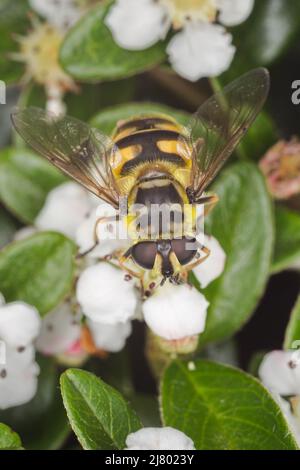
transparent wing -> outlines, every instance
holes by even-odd
[[[187,128],[189,144],[193,147],[194,161],[193,180],[190,188],[195,200],[197,200],[231,154],[256,118],[264,104],[268,94],[270,85],[269,74],[266,69],[260,68],[251,71],[230,84],[221,92],[214,95],[202,105],[193,117]]]
[[[53,164],[97,196],[118,208],[118,194],[108,160],[109,155],[113,147],[112,141],[106,136],[97,130],[74,118],[68,116],[58,117],[36,107],[29,107],[12,113],[12,122],[17,131],[30,146]]]

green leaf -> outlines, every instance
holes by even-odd
[[[19,436],[16,432],[12,431],[12,429],[6,425],[2,423],[0,423],[0,450],[18,450],[22,449],[22,445],[21,440]]]
[[[65,407],[67,412],[70,423],[79,441],[84,449],[88,450],[105,449],[124,449],[126,438],[128,434],[137,430],[141,427],[140,421],[135,413],[130,407],[120,393],[89,372],[77,369],[69,369],[61,375],[61,390]]]
[[[250,163],[238,163],[225,170],[214,185],[212,189],[218,194],[220,201],[207,219],[207,231],[217,238],[227,255],[225,269],[222,275],[204,290],[204,294],[210,303],[208,312],[206,329],[200,337],[200,344],[223,339],[235,333],[248,320],[264,290],[269,275],[273,246],[274,231],[272,205],[262,176],[255,165]]]
[[[165,57],[164,44],[160,42],[150,48],[140,51],[129,51],[121,48],[115,43],[109,30],[104,23],[104,19],[112,2],[108,1],[92,9],[74,26],[66,36],[61,48],[60,55],[61,64],[68,73],[77,79],[86,81],[101,80],[113,80],[134,75],[151,68],[163,61]]]
[[[40,368],[40,373],[38,383],[38,388],[36,396],[27,404],[11,408],[0,412],[0,420],[8,424],[20,434],[25,448],[37,450],[52,450],[60,448],[70,433],[70,428],[65,413],[59,390],[57,368],[53,359],[39,356],[38,361]]]
[[[102,132],[106,134],[111,134],[119,120],[124,120],[132,117],[136,115],[139,115],[155,113],[161,113],[169,115],[178,121],[181,125],[187,125],[191,116],[187,113],[165,105],[147,102],[137,103],[133,102],[131,103],[125,104],[108,108],[98,113],[91,119],[90,124],[94,127],[101,129]]]
[[[21,220],[26,223],[33,223],[37,215],[43,206],[48,192],[56,186],[66,181],[65,177],[49,163],[30,151],[23,148],[6,148],[0,152],[0,198],[4,205]]]
[[[253,125],[250,128],[248,132],[243,139],[237,150],[250,160],[257,161],[262,158],[265,153],[279,138],[278,132],[274,123],[271,117],[266,111],[260,113]]]
[[[284,349],[288,350],[289,349],[296,349],[300,347],[300,296],[299,296],[293,309],[286,329],[284,341]]]
[[[227,77],[236,77],[252,68],[260,66],[269,66],[281,57],[296,40],[300,31],[300,2],[288,2],[285,0],[259,0],[255,2],[254,10],[248,20],[232,30],[234,38],[233,41],[237,48],[237,52],[234,60],[229,70],[224,76]]]
[[[0,207],[0,249],[12,240],[15,232],[16,232],[17,228],[15,221],[12,218],[4,209]]]
[[[275,273],[289,268],[300,261],[300,214],[282,206],[276,206],[275,210],[276,235],[275,242],[275,247],[272,268],[272,272]]]
[[[13,243],[4,248],[0,254],[0,291],[4,296],[7,302],[18,300],[22,300],[27,303],[36,307],[42,316],[57,306],[70,291],[74,279],[75,271],[74,257],[76,248],[73,242],[61,234],[53,232],[41,232],[21,241]]]
[[[164,425],[171,426],[184,432],[194,441],[197,450],[296,450],[297,446],[278,405],[264,387],[254,378],[238,369],[210,362],[198,360],[194,362],[192,370],[187,363],[177,361],[172,363],[166,371],[161,386],[161,400]]]
[[[7,85],[19,81],[24,72],[24,65],[17,62],[9,58],[9,54],[18,51],[19,47],[18,42],[13,38],[13,34],[24,35],[29,25],[29,19],[27,15],[29,10],[27,1],[23,0],[0,0],[0,35],[1,39],[0,44],[0,79],[4,81]]]

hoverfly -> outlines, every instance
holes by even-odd
[[[125,253],[116,253],[116,258],[121,266],[130,274],[139,278],[145,291],[149,293],[154,287],[167,279],[174,283],[184,282],[187,278],[187,272],[209,257],[209,249],[197,242],[194,236],[196,205],[205,205],[207,214],[218,200],[217,195],[204,193],[206,189],[240,141],[261,110],[269,91],[269,72],[261,67],[249,72],[230,84],[205,102],[192,117],[188,126],[184,127],[168,116],[159,114],[137,116],[118,123],[114,133],[109,137],[72,117],[52,117],[39,108],[27,108],[13,113],[12,120],[16,129],[26,142],[45,158],[97,196],[119,210],[121,200],[126,200],[125,218],[132,218],[131,207],[137,203],[149,208],[154,204],[187,206],[191,208],[186,225],[185,212],[180,222],[186,231],[180,239],[174,233],[175,220],[168,225],[171,232],[167,236],[161,228],[153,238],[146,230],[142,236],[131,236],[131,245]],[[145,226],[151,226],[152,221],[149,215]],[[187,247],[193,240],[193,250]]]

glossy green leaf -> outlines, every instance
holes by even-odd
[[[33,223],[37,215],[43,206],[47,195],[49,191],[66,180],[62,174],[49,163],[30,151],[23,148],[6,148],[0,152],[0,199],[7,208],[21,220],[26,223]]]
[[[187,113],[168,106],[155,103],[146,102],[136,103],[131,103],[125,104],[118,106],[113,106],[102,111],[97,114],[91,119],[90,124],[94,127],[101,129],[101,131],[107,134],[111,134],[119,120],[124,120],[132,117],[138,115],[156,113],[161,113],[169,115],[178,121],[181,125],[187,125],[191,116]]]
[[[61,390],[65,406],[71,426],[83,448],[92,450],[101,449],[124,449],[126,438],[129,433],[138,430],[141,426],[139,419],[120,393],[89,372],[77,369],[69,369],[61,375]]]
[[[29,19],[27,15],[29,10],[28,3],[26,0],[0,0],[0,79],[4,81],[7,84],[15,83],[20,79],[24,72],[24,65],[9,58],[9,54],[18,51],[19,46],[16,40],[13,36],[13,33],[21,35],[26,33],[29,25]]]
[[[22,449],[22,445],[21,440],[18,434],[15,432],[8,426],[2,423],[0,423],[0,450],[18,450]]]
[[[300,214],[282,206],[276,206],[275,211],[276,232],[274,256],[272,266],[272,272],[275,273],[291,267],[294,265],[300,264]]]
[[[158,43],[150,48],[140,51],[129,51],[121,48],[115,43],[109,30],[104,23],[104,19],[112,2],[109,0],[97,6],[87,13],[70,31],[67,35],[61,47],[60,58],[61,63],[67,72],[77,79],[86,81],[101,80],[113,80],[130,76],[151,68],[163,61],[165,57],[165,47],[163,43]]]
[[[16,232],[17,228],[15,221],[12,218],[1,206],[0,209],[0,249],[12,240],[15,232]]]
[[[57,367],[53,360],[39,355],[38,360],[40,371],[37,394],[29,403],[2,411],[0,411],[0,420],[6,423],[18,432],[22,438],[25,449],[44,450],[52,450],[60,448],[70,433],[70,429],[59,391]]]
[[[193,367],[189,367],[187,363],[179,361],[173,362],[166,371],[161,386],[161,402],[164,425],[173,427],[182,431],[190,437],[194,442],[196,449],[201,450],[293,450],[298,448],[278,405],[264,387],[253,377],[237,369],[215,363],[198,360],[193,363]]]
[[[257,0],[252,13],[248,20],[239,26],[231,29],[234,37],[233,41],[237,49],[235,58],[229,70],[225,73],[224,77],[236,77],[252,68],[259,66],[268,66],[281,57],[296,40],[300,31],[300,3],[297,1],[277,0]]]
[[[22,300],[36,307],[42,316],[57,306],[70,291],[73,283],[75,272],[74,256],[76,251],[76,248],[73,242],[61,234],[54,232],[41,232],[24,240],[13,243],[4,248],[0,254],[0,291],[4,296],[7,302],[18,300]]]
[[[298,349],[300,346],[300,298],[299,296],[291,313],[290,319],[285,332],[284,347],[286,350],[291,349]]]
[[[268,279],[273,248],[274,230],[272,205],[262,176],[255,164],[245,163],[238,163],[226,169],[218,178],[212,189],[216,192],[220,200],[206,221],[206,230],[219,240],[227,256],[225,268],[222,275],[204,290],[204,294],[210,303],[205,331],[200,337],[200,345],[228,337],[237,331],[249,318],[254,310],[259,299],[263,292]],[[202,266],[205,271],[205,263]]]

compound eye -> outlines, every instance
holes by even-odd
[[[141,242],[135,245],[132,249],[132,253],[131,253],[134,260],[137,264],[146,269],[151,269],[153,268],[157,252],[156,242],[149,242],[145,241],[147,242]]]
[[[184,237],[181,239],[174,239],[171,241],[172,249],[175,253],[177,258],[181,265],[184,265],[188,263],[193,259],[197,252],[197,249],[195,245],[196,240],[194,239],[188,239]]]

